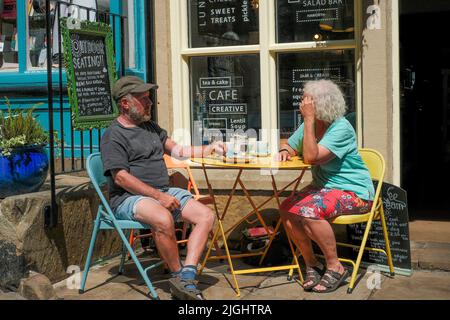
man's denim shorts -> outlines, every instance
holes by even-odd
[[[138,196],[131,196],[125,199],[119,206],[115,211],[115,215],[118,220],[129,220],[136,221],[134,217],[136,212],[136,207],[139,201],[145,199],[149,199],[158,203],[160,203],[155,199],[150,197],[142,196],[136,195]],[[159,191],[164,192],[176,198],[180,203],[180,207],[177,209],[171,212],[174,220],[176,222],[181,220],[181,215],[182,211],[189,200],[193,198],[192,194],[186,190],[178,188],[168,188],[166,189],[159,189]]]

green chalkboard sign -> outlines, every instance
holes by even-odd
[[[79,130],[107,127],[113,119],[117,117],[119,112],[111,93],[116,77],[113,43],[113,35],[110,26],[103,23],[76,20],[72,18],[62,18],[61,23],[61,31],[63,38],[64,55],[67,74],[68,92],[72,113],[73,128]]]

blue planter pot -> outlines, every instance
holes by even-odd
[[[45,181],[46,179],[49,167],[49,161],[44,145],[40,145],[36,146],[26,146],[13,149],[10,156],[7,157],[0,155],[0,198],[4,198],[15,195],[30,193],[38,191]]]

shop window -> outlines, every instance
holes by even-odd
[[[109,12],[109,0],[71,0],[72,6],[62,2],[50,1],[50,11],[52,22],[52,63],[53,67],[59,67],[60,57],[62,53],[62,39],[60,39],[60,28],[58,24],[59,19],[65,17],[73,17],[82,20],[108,22],[109,18],[105,15],[98,15],[96,12],[97,9],[102,12]],[[28,68],[32,70],[46,68],[46,49],[47,45],[46,34],[45,7],[45,1],[39,0],[28,0],[28,24],[29,44],[28,42],[29,57]]]
[[[18,70],[18,50],[19,42],[18,44],[17,13],[17,0],[1,0],[0,3],[0,71],[13,71]]]
[[[125,67],[133,69],[136,68],[135,47],[135,22],[134,15],[135,6],[133,1],[122,0],[122,9],[123,13],[127,18],[124,24],[124,31],[125,39],[124,37],[125,45],[124,55],[125,61]]]
[[[195,48],[204,47],[235,46],[255,44],[259,44],[259,1],[253,0],[234,0],[220,1],[198,0],[188,0],[189,20],[190,47]]]
[[[198,57],[192,57],[190,61],[192,116],[193,121],[192,125],[194,138],[201,129],[214,129],[219,130],[223,133],[239,130],[246,131],[253,128],[257,133],[261,128],[260,78],[258,72],[260,65],[259,56],[255,54],[233,55]]]
[[[349,115],[355,111],[355,81],[354,52],[351,50],[338,50],[334,51],[313,52],[293,53],[280,53],[277,58],[278,72],[278,98],[280,130],[280,138],[285,139],[290,137],[302,122],[302,119],[299,110],[300,105],[303,94],[303,87],[306,82],[311,80],[328,79],[333,81],[339,85],[345,97]]]
[[[277,0],[276,5],[277,43],[316,41],[345,40],[354,38],[354,0]]]
[[[275,148],[295,131],[302,121],[299,110],[303,86],[306,81],[318,79],[331,79],[340,86],[345,96],[350,120],[357,130],[355,112],[358,108],[358,98],[361,87],[356,81],[359,77],[355,67],[359,51],[358,35],[355,31],[355,24],[360,25],[361,17],[354,14],[361,12],[361,3],[354,0],[286,0],[263,1],[241,0],[188,0],[184,1],[171,1],[171,27],[175,33],[173,47],[174,124],[184,129],[191,128],[193,136],[190,141],[196,143],[196,135],[200,127],[210,129],[254,129],[258,132],[260,128],[270,133],[267,138],[271,148]],[[222,101],[216,101],[214,94],[237,89],[238,95],[221,96]],[[242,89],[237,87],[239,77],[243,77]],[[189,143],[188,138],[183,135],[184,143]],[[185,94],[189,86],[190,97]]]

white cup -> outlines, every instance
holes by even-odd
[[[268,142],[266,141],[257,141],[257,154],[260,155],[268,155]]]
[[[255,138],[249,138],[248,143],[248,153],[251,154],[257,154],[257,139]]]

